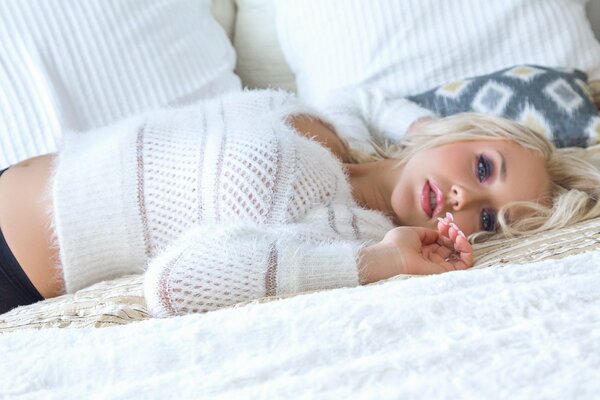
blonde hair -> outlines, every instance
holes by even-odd
[[[510,237],[556,229],[595,217],[600,216],[600,145],[592,146],[585,149],[578,148],[558,149],[543,135],[520,124],[506,119],[473,113],[464,113],[431,121],[420,128],[419,133],[408,136],[400,143],[384,147],[379,146],[373,143],[374,153],[368,154],[350,149],[350,157],[353,162],[365,162],[383,159],[398,159],[402,164],[422,150],[460,141],[491,140],[509,140],[537,153],[543,158],[551,183],[549,198],[542,199],[548,206],[535,202],[523,201],[513,202],[502,207],[497,213],[497,223],[499,227],[498,232],[479,232],[470,236],[470,241],[478,241],[506,236]],[[511,211],[517,209],[525,212],[524,217],[511,221],[509,217]]]

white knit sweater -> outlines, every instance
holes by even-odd
[[[288,93],[273,91],[256,91],[233,94],[178,110],[166,110],[129,120],[110,127],[81,134],[67,134],[59,156],[53,185],[55,224],[67,292],[72,292],[96,282],[131,273],[142,273],[150,263],[146,286],[147,300],[155,315],[208,310],[259,297],[358,284],[357,251],[366,243],[380,240],[393,224],[379,212],[361,209],[354,201],[341,164],[327,149],[297,133],[284,119],[291,114],[314,114]]]

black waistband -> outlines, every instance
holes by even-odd
[[[0,314],[8,311],[18,306],[31,304],[44,299],[31,282],[14,256],[7,243],[0,228]],[[0,171],[0,176],[7,170]]]

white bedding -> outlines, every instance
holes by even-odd
[[[113,328],[24,331],[0,335],[0,397],[37,399],[98,398],[118,399],[141,398],[343,398],[448,398],[575,399],[596,397],[600,391],[600,252],[595,251],[558,260],[456,272],[370,286],[321,292],[264,304],[256,304],[199,315],[159,320],[150,320]]]

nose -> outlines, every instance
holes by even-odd
[[[481,195],[472,190],[463,187],[459,185],[452,185],[448,197],[448,202],[450,207],[455,211],[459,211],[465,209],[471,205],[481,201]]]

